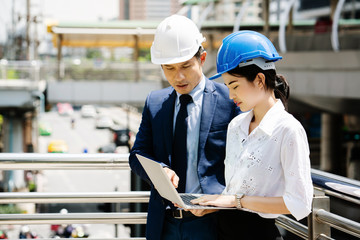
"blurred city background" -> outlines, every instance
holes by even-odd
[[[127,154],[135,138],[141,119],[142,107],[148,92],[168,86],[159,66],[150,63],[150,50],[156,27],[163,18],[175,13],[189,17],[196,23],[207,40],[204,45],[208,55],[204,69],[205,75],[209,77],[216,72],[216,54],[223,38],[235,30],[256,30],[269,37],[284,59],[277,64],[277,72],[284,75],[290,83],[289,111],[302,123],[308,135],[312,168],[360,181],[360,0],[127,0],[60,0],[0,0],[0,153],[61,153],[76,154],[109,153]],[[4,170],[0,169],[0,192],[123,192],[137,190],[147,190],[145,186],[135,189],[132,183],[134,179],[129,170]],[[0,204],[0,214],[15,213],[103,212],[132,211],[132,205],[97,203],[77,204],[73,203],[23,204]],[[79,226],[91,238],[129,237],[134,235],[134,226],[118,224],[88,224]],[[10,239],[18,239],[22,232],[32,232],[42,238],[53,238],[56,226],[43,225],[0,225],[0,231],[6,232]],[[360,223],[359,206],[332,199],[331,211]],[[353,237],[331,230],[336,239],[353,239]],[[299,239],[289,234],[288,239]]]

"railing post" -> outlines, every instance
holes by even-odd
[[[0,69],[2,73],[1,76],[1,77],[3,80],[7,80],[7,69],[8,61],[5,59],[1,59],[0,62],[0,68],[2,69]]]
[[[325,196],[325,193],[319,190],[315,189],[314,190],[314,194],[312,208],[312,212],[308,217],[308,222],[309,240],[316,240],[321,234],[326,236],[331,237],[331,233],[330,226],[327,224],[321,223],[316,220],[316,211],[320,209],[322,209],[326,211],[330,211],[330,200],[328,196]]]

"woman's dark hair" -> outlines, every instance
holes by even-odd
[[[249,82],[253,82],[255,79],[258,73],[263,73],[265,76],[265,88],[267,89],[274,90],[275,96],[276,98],[280,98],[286,109],[287,109],[287,101],[289,97],[290,92],[290,88],[288,83],[285,78],[281,75],[277,75],[275,70],[273,69],[267,70],[263,70],[259,67],[256,65],[247,65],[249,66],[241,67],[242,68],[237,67],[227,72],[231,75],[239,77],[245,77]]]

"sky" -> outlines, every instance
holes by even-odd
[[[46,23],[57,21],[88,21],[92,22],[100,20],[104,21],[117,19],[119,11],[119,0],[30,0],[31,4],[31,14],[39,16],[42,20],[42,23],[38,27],[40,35],[46,33]],[[21,18],[17,24],[16,31],[20,31],[25,26],[26,0],[0,0],[0,43],[4,43],[8,37],[7,32],[12,29],[12,25],[11,16],[13,4],[15,4],[15,16]]]
[[[114,19],[118,17],[119,9],[119,0],[42,0],[44,13],[46,18],[51,18],[56,19],[60,21],[95,21],[100,19],[105,20],[110,20]]]

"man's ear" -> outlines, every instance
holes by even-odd
[[[207,52],[205,51],[203,51],[200,56],[200,60],[201,66],[203,66],[205,62],[207,54]]]

